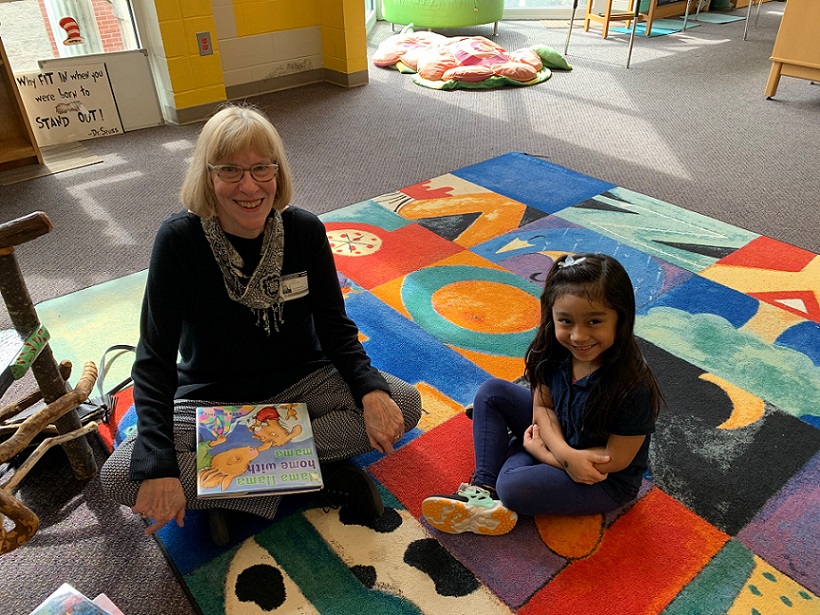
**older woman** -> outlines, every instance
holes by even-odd
[[[373,367],[358,338],[358,329],[347,315],[324,226],[315,215],[289,205],[292,193],[291,175],[280,136],[266,117],[251,107],[228,106],[215,114],[202,129],[179,197],[186,209],[165,220],[158,231],[150,263],[141,316],[141,334],[132,374],[139,429],[109,457],[100,473],[104,489],[114,499],[154,522],[145,529],[149,535],[173,519],[182,526],[185,509],[222,508],[247,511],[273,519],[282,496],[201,500],[196,496],[195,407],[205,405],[306,401],[313,425],[317,450],[322,461],[326,495],[360,515],[377,518],[383,511],[382,500],[367,474],[344,460],[372,449],[388,454],[401,436],[416,425],[421,415],[420,396],[414,387]],[[211,527],[217,542],[226,542],[224,519],[212,514]]]

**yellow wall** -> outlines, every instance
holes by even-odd
[[[215,29],[210,0],[155,0],[156,11],[176,110],[225,100],[226,96],[219,51],[216,47],[213,54],[203,56],[199,54],[198,40],[196,34],[200,32],[211,32],[212,40]]]
[[[251,36],[272,32],[319,26],[322,34],[322,58],[325,69],[348,75],[367,70],[365,18],[363,0],[232,0],[237,36]],[[221,102],[227,99],[211,0],[155,0],[154,3],[176,110]],[[200,56],[197,37],[198,32],[210,32],[214,54]]]
[[[319,0],[233,0],[236,22],[237,34],[241,36],[255,35],[270,32],[308,27],[318,25],[319,21]]]
[[[348,74],[367,70],[367,51],[365,21],[364,0],[318,0],[321,19],[319,23],[322,33],[324,67],[341,73]]]

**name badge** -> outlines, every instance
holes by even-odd
[[[294,300],[308,295],[309,291],[307,273],[302,272],[300,273],[286,275],[281,278],[281,291],[284,301]]]

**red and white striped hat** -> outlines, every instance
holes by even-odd
[[[80,27],[76,20],[72,17],[64,17],[59,21],[59,25],[67,32],[68,38],[62,43],[66,45],[79,44],[84,42],[84,38],[80,35]]]

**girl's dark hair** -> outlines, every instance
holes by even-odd
[[[600,436],[607,436],[613,421],[619,414],[628,396],[634,391],[644,389],[648,391],[655,416],[659,413],[663,398],[656,380],[644,359],[634,335],[635,309],[634,289],[627,272],[617,260],[605,254],[582,253],[575,255],[565,255],[556,259],[548,273],[541,299],[541,321],[536,334],[525,355],[525,376],[533,389],[546,384],[548,373],[559,365],[570,353],[556,338],[552,314],[553,306],[557,299],[565,295],[579,296],[600,303],[617,312],[616,336],[613,345],[603,353],[597,384],[593,387],[584,411],[583,426],[587,432]]]

